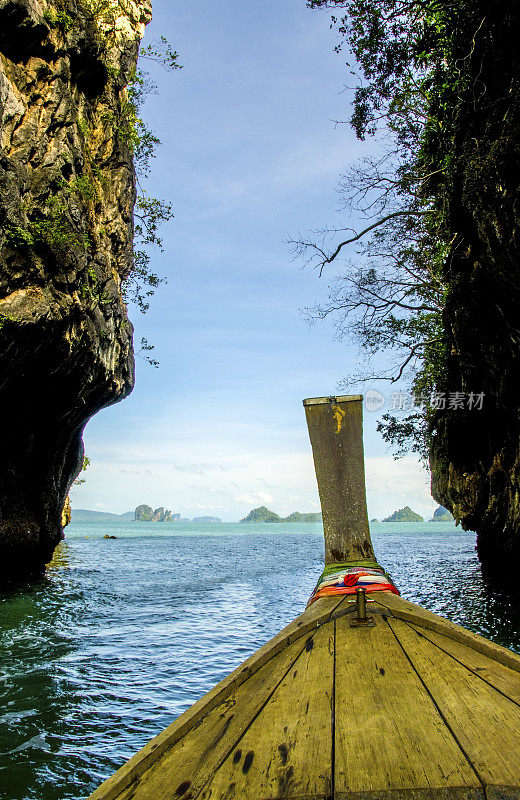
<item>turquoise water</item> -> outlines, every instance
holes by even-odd
[[[7,800],[77,800],[83,798],[139,748],[303,610],[322,567],[323,538],[320,524],[252,525],[167,525],[124,523],[71,525],[43,581],[0,596],[0,679],[2,702],[0,709],[0,798]],[[375,551],[405,596],[520,652],[520,609],[510,598],[484,584],[474,549],[474,536],[447,524],[372,524]],[[105,533],[120,537],[116,540],[103,540]]]

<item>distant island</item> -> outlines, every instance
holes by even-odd
[[[284,518],[264,506],[262,506],[252,510],[247,516],[240,520],[241,523],[280,523],[284,522],[297,523],[316,523],[322,521],[322,514],[313,512],[307,513],[294,512]]]
[[[154,510],[150,505],[142,504],[137,507],[134,511],[130,511],[120,514],[82,509],[72,509],[72,523],[81,523],[96,522],[100,523],[121,522],[127,521],[150,522],[190,523],[190,519],[182,517],[180,513],[173,514],[170,510],[160,507]],[[199,524],[222,523],[220,518],[212,516],[203,516],[192,518],[191,523]]]
[[[434,512],[431,522],[453,522],[454,518],[450,512],[443,506],[439,506]]]
[[[135,521],[144,522],[174,522],[180,520],[180,514],[172,514],[170,510],[160,507],[154,510],[150,505],[143,504],[136,507],[134,515]]]
[[[154,510],[150,505],[142,504],[135,509],[134,516],[134,520],[140,522],[158,522],[189,523],[190,519],[182,517],[180,513],[172,513],[170,510],[160,507]]]
[[[382,522],[424,522],[424,518],[412,510],[409,506],[405,506],[405,507],[398,510],[388,517],[382,520]]]

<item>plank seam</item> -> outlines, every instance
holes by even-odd
[[[431,639],[421,631],[417,629],[417,626],[404,620],[400,620],[406,625],[413,630],[420,636],[424,638],[442,652],[446,654],[464,668],[472,675],[479,678],[491,688],[495,690],[507,700],[520,707],[520,702],[511,697],[488,680],[480,673],[468,666],[447,650],[446,650],[439,644]],[[501,667],[506,666],[498,662],[494,662],[500,664]],[[491,659],[489,656],[485,656],[485,654],[479,654]],[[458,644],[462,644],[461,642],[457,642]]]
[[[212,774],[208,778],[197,793],[193,800],[197,800],[207,785],[217,773],[245,735],[255,721],[262,712],[286,677],[293,668],[306,649],[308,640],[312,639],[321,625],[318,625],[316,629],[307,639],[299,653],[291,662],[287,669],[268,696],[265,701],[254,715],[247,725],[242,731],[239,736],[220,761]]]
[[[465,628],[460,625],[419,606],[415,608],[396,608],[392,601],[388,606],[388,596],[395,600],[399,599],[392,595],[387,595],[387,598],[381,597],[376,601],[388,611],[389,616],[407,622],[413,623],[465,645],[491,658],[516,672],[520,672],[520,655]],[[414,604],[404,598],[399,598],[406,603]],[[429,616],[422,616],[418,611],[425,612]],[[380,595],[386,594],[382,591]]]
[[[348,596],[342,596],[340,601],[331,611],[327,620],[327,622],[330,622],[333,616],[342,613],[349,613],[350,609],[342,611],[342,606],[348,605]],[[325,623],[320,623],[323,624]]]
[[[330,622],[333,615],[346,599],[342,597],[329,612],[325,613],[322,619],[309,623],[304,621],[298,622],[298,627],[289,633],[285,641],[278,641],[273,644],[270,650],[255,661],[259,651],[253,654],[181,715],[169,726],[150,741],[128,761],[123,764],[113,775],[109,777],[89,796],[89,800],[115,800],[142,776],[143,772],[148,770],[176,745],[215,708],[273,658],[280,654],[284,648],[292,644],[305,636],[312,636],[322,625]],[[193,709],[200,704],[204,704],[194,714]],[[191,713],[193,717],[183,720],[183,717]],[[260,650],[266,648],[271,642],[267,642]],[[156,740],[167,735],[161,742]]]
[[[413,662],[388,619],[387,623],[398,644],[424,688],[438,712],[445,725],[451,734],[454,740],[464,756],[470,767],[472,769],[481,785],[484,799],[487,800],[487,795],[486,784],[464,748],[455,733],[434,697]]]

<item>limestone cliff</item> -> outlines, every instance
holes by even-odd
[[[170,510],[160,507],[154,510],[150,505],[142,504],[135,509],[134,516],[134,521],[145,522],[176,522],[180,521],[180,513],[172,514]]]
[[[498,0],[493,4],[475,4],[475,14],[467,28],[467,36],[456,39],[460,58],[466,61],[469,76],[466,87],[461,90],[455,116],[456,137],[453,159],[456,168],[447,212],[453,233],[452,249],[444,270],[448,288],[444,322],[451,342],[445,385],[440,387],[448,392],[484,394],[482,407],[440,410],[434,419],[431,457],[433,494],[437,501],[450,510],[465,529],[476,530],[479,556],[486,565],[520,563],[520,399],[518,379],[520,372],[520,52],[516,44],[520,27],[520,9],[517,4]]]
[[[62,510],[61,519],[61,523],[63,529],[68,525],[69,525],[72,519],[72,512],[69,495],[67,495],[64,506]]]
[[[151,14],[150,0],[0,0],[0,407],[2,423],[0,470],[0,575],[7,577],[40,573],[62,535],[61,514],[69,486],[81,468],[83,453],[81,434],[86,421],[100,409],[127,396],[133,387],[134,373],[131,327],[120,287],[132,268],[133,208],[135,194],[126,88],[137,57],[139,42]]]

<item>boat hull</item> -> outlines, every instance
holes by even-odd
[[[347,596],[321,598],[155,738],[91,795],[90,800],[265,800],[272,798],[360,800],[385,800],[461,798],[491,800],[520,798],[520,656],[393,594],[379,592],[368,600],[373,626],[355,626],[355,599]]]

